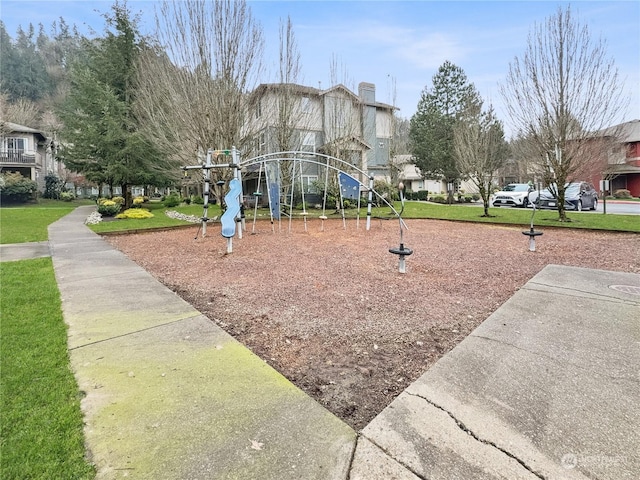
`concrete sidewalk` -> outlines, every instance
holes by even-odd
[[[71,363],[81,390],[87,393],[81,404],[85,415],[87,444],[98,471],[97,479],[133,478],[138,479],[346,479],[356,439],[355,432],[142,269],[87,228],[83,223],[93,207],[81,207],[50,226],[49,235],[56,277],[61,294],[64,317],[69,326],[69,344]]]
[[[416,479],[582,479],[591,478],[616,480],[640,478],[640,275],[549,265],[531,280],[462,342],[407,389],[363,430],[356,453],[351,480],[381,478]]]
[[[17,261],[21,260],[46,257],[50,256],[49,241],[43,241],[41,242],[36,242],[13,244],[0,244],[0,261],[4,262],[9,261]]]
[[[85,416],[87,445],[98,470],[98,479],[366,479],[628,479],[639,477],[640,399],[640,275],[553,266],[545,268],[462,342],[406,390],[359,435],[121,253],[112,248],[82,223],[94,207],[81,207],[49,227],[49,242],[69,333],[71,363],[81,389],[87,394],[82,403]]]

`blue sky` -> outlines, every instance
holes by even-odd
[[[494,104],[499,116],[507,123],[498,89],[498,83],[504,80],[510,61],[524,53],[528,34],[536,23],[541,23],[567,2],[545,1],[278,1],[248,1],[254,16],[263,26],[266,44],[265,61],[267,68],[263,82],[275,81],[279,22],[290,15],[301,55],[303,85],[326,88],[330,85],[330,64],[333,56],[344,69],[337,78],[350,88],[357,89],[357,83],[364,81],[376,84],[376,97],[379,102],[394,103],[393,87],[395,83],[395,103],[400,109],[400,115],[409,118],[414,113],[422,91],[445,60],[449,60],[462,68],[478,89],[485,102]],[[602,36],[626,84],[626,92],[631,98],[629,109],[619,120],[640,119],[640,1],[578,1],[570,3],[580,22],[587,25],[593,37]],[[104,30],[104,21],[100,14],[109,11],[112,1],[59,1],[0,0],[0,15],[10,35],[14,37],[18,25],[43,24],[47,31],[55,19],[63,17],[67,23],[77,25],[82,33],[88,33],[90,28],[100,33]],[[151,28],[157,2],[149,0],[129,0],[129,6],[133,13],[142,12],[142,30]]]

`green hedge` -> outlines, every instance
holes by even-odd
[[[13,203],[25,203],[33,198],[37,190],[37,186],[36,182],[29,179],[16,172],[14,173],[10,172],[6,173],[0,174],[0,198],[2,202]]]

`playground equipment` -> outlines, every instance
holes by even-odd
[[[535,214],[536,208],[536,202],[531,202],[533,208],[531,217],[530,222],[530,229],[527,231],[522,231],[522,234],[529,236],[529,251],[534,252],[536,249],[536,237],[543,235],[543,232],[536,231],[534,229],[533,219]]]
[[[185,172],[189,170],[202,170],[204,183],[203,192],[203,213],[201,225],[202,235],[205,238],[207,229],[209,200],[210,195],[211,169],[227,169],[232,168],[234,171],[234,178],[240,182],[240,194],[238,198],[241,203],[242,199],[241,184],[238,162],[239,154],[234,146],[232,149],[218,150],[208,149],[204,164],[200,165],[188,166],[181,167]],[[213,163],[211,159],[222,155],[226,157],[231,156],[231,162],[223,163]],[[241,239],[242,233],[241,229],[238,232]],[[223,186],[224,182],[218,184]]]
[[[221,217],[221,225],[222,223],[221,235],[227,239],[227,253],[232,253],[232,239],[235,234],[236,230],[237,217],[239,214],[241,209],[238,200],[242,192],[241,182],[235,178],[229,182],[229,190],[225,198],[225,203],[227,207],[224,213]]]
[[[404,185],[402,182],[398,185],[402,208],[398,215],[399,222],[400,226],[400,243],[399,248],[393,248],[389,249],[389,252],[399,256],[399,273],[403,274],[406,273],[406,267],[405,258],[413,253],[412,249],[404,246],[403,239],[403,222],[401,216],[404,210]]]
[[[327,204],[329,184],[335,174],[335,183],[338,187],[339,207],[344,227],[346,229],[345,200],[357,201],[356,225],[359,229],[360,211],[362,194],[366,192],[367,202],[366,231],[370,230],[374,195],[379,203],[388,206],[400,224],[400,249],[396,249],[400,258],[402,274],[405,270],[405,257],[413,252],[402,244],[403,228],[407,228],[400,214],[386,198],[374,190],[374,178],[350,163],[332,156],[314,152],[290,151],[267,154],[242,161],[236,148],[222,150],[208,149],[204,164],[182,167],[184,171],[202,169],[204,184],[203,192],[204,202],[201,228],[203,237],[206,236],[211,177],[211,169],[233,169],[233,177],[229,182],[229,190],[224,198],[226,209],[221,218],[222,228],[221,233],[227,240],[227,253],[232,253],[232,238],[237,234],[241,239],[244,226],[243,172],[252,174],[254,179],[257,170],[257,180],[253,194],[255,200],[252,230],[255,234],[258,204],[263,194],[263,186],[267,196],[271,223],[273,232],[277,221],[280,230],[283,215],[288,218],[290,232],[294,215],[293,209],[297,193],[302,211],[299,215],[303,218],[305,231],[307,231],[307,198],[310,194],[312,179],[324,178],[320,217],[322,231],[327,217]],[[230,157],[230,162],[214,162],[221,156]],[[401,188],[402,211],[404,209],[404,196]],[[289,180],[287,185],[283,185],[285,178]],[[283,165],[287,169],[283,173]],[[317,198],[319,192],[314,192]],[[221,181],[218,185],[226,184]]]
[[[366,193],[368,197],[366,230],[370,230],[371,210],[374,195],[387,205],[397,214],[393,206],[373,189],[373,177],[349,163],[338,158],[313,152],[293,151],[266,154],[241,162],[241,167],[244,171],[258,168],[258,183],[255,194],[262,196],[262,177],[264,173],[266,194],[269,206],[271,222],[281,224],[283,215],[288,217],[290,231],[294,215],[295,194],[299,195],[302,211],[299,215],[306,219],[309,203],[307,199],[310,179],[314,178],[322,187],[321,202],[321,229],[324,229],[324,220],[328,219],[327,212],[328,189],[333,173],[339,187],[340,209],[344,227],[347,223],[344,211],[344,199],[357,200],[358,211],[356,222],[359,227],[359,217],[361,193]],[[283,165],[287,166],[288,171],[283,172]],[[254,215],[254,227],[258,216]],[[283,177],[288,177],[289,181],[285,182]],[[305,220],[305,231],[307,225]]]

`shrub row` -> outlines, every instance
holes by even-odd
[[[418,192],[406,191],[405,194],[405,199],[410,200],[426,201],[428,200],[437,203],[447,203],[447,195],[436,194],[430,195],[431,192],[425,191],[427,190],[417,191]],[[471,194],[457,194],[457,196],[454,196],[454,202],[459,203],[469,203],[480,200],[480,195],[476,193]]]
[[[404,195],[407,200],[427,201],[429,196],[429,192],[426,190],[422,190],[420,191],[415,191],[417,192],[410,191],[406,191],[405,190]]]

